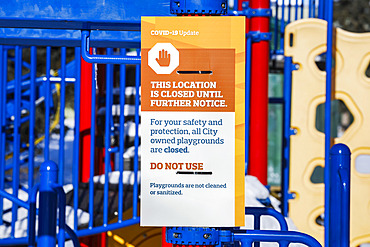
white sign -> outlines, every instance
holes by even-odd
[[[237,17],[142,17],[142,30],[141,137],[141,226],[171,226],[230,227],[244,225],[244,97],[245,19]],[[187,30],[182,30],[185,25]]]

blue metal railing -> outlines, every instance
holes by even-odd
[[[86,30],[83,30],[82,33],[81,54],[83,58],[86,62],[93,63],[115,64],[140,64],[141,62],[141,57],[139,56],[133,56],[117,55],[113,56],[113,54],[101,55],[91,55],[89,51],[90,49],[90,31]]]
[[[311,247],[321,247],[320,243],[312,237],[306,234],[298,232],[288,231],[283,231],[261,230],[249,230],[244,233],[238,233],[234,235],[234,239],[240,242],[243,247],[256,246],[257,243],[264,242],[274,242],[278,243],[283,244],[287,246],[291,243],[300,243],[305,244]]]
[[[271,208],[246,207],[245,210],[245,214],[248,215],[253,215],[254,217],[254,230],[260,230],[261,228],[261,224],[262,216],[266,216],[266,215],[274,217],[279,223],[281,232],[282,231],[288,231],[288,226],[286,221],[285,220],[284,216],[275,210]],[[280,246],[282,247],[286,247],[289,245],[283,241],[282,241]],[[281,240],[275,236],[275,237],[271,238],[275,241],[272,242],[278,242]],[[241,235],[240,238],[240,242],[241,242],[245,245],[244,239]],[[259,247],[261,243],[257,242],[254,245],[254,247]],[[249,233],[247,230],[248,235],[248,239],[250,238]],[[237,235],[235,239],[238,239]],[[249,243],[253,243],[253,240],[252,242]]]
[[[298,232],[288,231],[288,227],[284,217],[280,213],[275,210],[270,208],[246,207],[245,210],[245,214],[254,216],[254,230],[246,230],[238,228],[202,228],[180,227],[169,227],[166,231],[166,241],[173,244],[184,245],[214,245],[218,247],[225,246],[230,247],[235,245],[238,241],[241,245],[241,247],[248,247],[250,246],[259,247],[261,242],[272,242],[279,243],[279,246],[286,247],[291,243],[301,243],[313,247],[321,247],[318,241],[309,235]],[[274,218],[279,222],[280,230],[260,230],[262,216],[270,216]]]
[[[256,230],[260,230],[261,224],[261,216],[271,216],[275,218],[278,221],[280,226],[280,230],[284,231],[288,231],[288,226],[286,221],[283,215],[275,210],[271,208],[257,207],[246,207],[245,210],[245,215],[253,215],[254,217],[254,229]]]
[[[55,84],[59,84],[60,92],[58,108],[60,119],[59,123],[60,133],[58,154],[56,162],[61,164],[58,175],[58,185],[64,185],[66,176],[72,173],[73,193],[73,206],[74,229],[78,229],[80,223],[78,219],[81,202],[79,198],[79,157],[80,135],[79,131],[80,111],[80,61],[81,48],[76,47],[74,53],[75,78],[67,78],[67,47],[59,47],[61,63],[58,77],[52,76],[50,72],[53,67],[51,60],[56,49],[51,46],[44,48],[46,59],[44,70],[45,76],[37,77],[36,70],[36,65],[41,60],[39,52],[41,48],[32,47],[23,53],[30,53],[30,76],[22,76],[20,72],[22,68],[20,64],[25,64],[21,55],[24,48],[20,46],[7,47],[0,45],[0,64],[1,68],[0,79],[0,108],[5,109],[7,103],[14,93],[14,119],[10,121],[10,117],[5,111],[0,111],[0,193],[0,225],[4,224],[2,215],[8,212],[3,209],[3,202],[4,198],[10,199],[13,204],[10,210],[13,212],[10,224],[12,239],[0,239],[0,245],[20,243],[26,244],[28,240],[24,237],[15,239],[15,225],[18,219],[16,214],[19,207],[28,205],[31,201],[27,202],[17,199],[19,187],[28,182],[28,188],[33,188],[34,182],[33,169],[38,166],[35,163],[35,150],[41,147],[36,143],[37,135],[35,131],[36,125],[36,107],[37,95],[45,97],[45,123],[43,147],[43,160],[54,158],[50,156],[51,151],[50,147],[52,140],[50,132],[51,120],[58,111],[49,107],[53,102],[51,89]],[[134,214],[129,220],[123,220],[123,211],[127,209],[127,204],[124,200],[124,194],[129,192],[123,190],[123,183],[119,183],[118,213],[119,217],[118,222],[112,224],[108,223],[112,216],[108,210],[109,180],[110,164],[105,174],[106,181],[104,188],[105,197],[103,222],[94,221],[94,174],[96,148],[95,143],[96,131],[96,108],[92,106],[91,132],[90,130],[92,144],[90,152],[91,161],[90,165],[89,194],[89,206],[88,210],[90,217],[87,229],[76,230],[77,236],[84,236],[112,230],[139,223],[138,210],[138,166],[139,158],[138,154],[139,144],[138,128],[139,124],[140,95],[137,93],[135,103],[135,116],[136,134],[135,140],[134,175],[133,194],[135,198],[132,203]],[[126,65],[122,63],[120,73],[120,112],[120,124],[119,133],[121,146],[111,147],[111,137],[115,135],[112,111],[108,111],[107,116],[106,149],[109,153],[105,157],[110,157],[112,153],[119,152],[118,159],[120,177],[119,181],[123,181],[124,164],[127,158],[124,159],[125,145],[124,141],[127,136],[125,129],[126,104],[125,99],[126,95]],[[65,169],[64,164],[66,160],[64,132],[64,127],[67,83],[74,85],[74,107],[75,117],[74,138],[73,142],[74,148],[72,171]],[[9,126],[20,126],[28,121],[30,137],[28,143],[20,143],[20,127],[15,128],[11,136],[14,149],[10,150],[13,158],[7,161],[5,149],[9,142],[6,131]],[[114,74],[113,65],[108,65],[106,77],[111,86],[107,95],[106,109],[111,109],[117,103],[113,102],[113,92]],[[14,82],[7,80],[7,65],[9,49],[16,49],[14,63],[16,70]],[[13,169],[12,190],[13,196],[4,191],[4,176],[6,167]],[[19,169],[21,164],[28,164],[29,174],[27,181],[21,183]],[[135,85],[136,91],[140,93],[140,65],[136,65]],[[94,106],[96,102],[96,80],[95,76],[96,70],[93,70],[92,90],[91,94]],[[23,93],[28,90],[29,103],[24,107],[24,98]],[[26,121],[20,115],[21,109],[25,109],[28,115]],[[21,151],[23,156],[28,154],[27,159],[19,159]],[[113,55],[113,48],[108,48],[108,54]],[[123,48],[120,53],[126,55],[128,51]],[[66,229],[67,233],[71,236],[70,229]],[[30,194],[31,189],[27,189]]]

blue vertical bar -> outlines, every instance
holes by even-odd
[[[59,150],[59,166],[58,183],[61,185],[65,184],[64,183],[64,164],[65,156],[64,158],[65,150],[64,152],[65,146],[65,127],[64,123],[65,113],[65,102],[66,84],[65,80],[66,74],[66,47],[62,47],[61,50],[61,73],[60,78],[61,76],[60,91],[60,129]]]
[[[37,55],[37,49],[34,45],[31,48],[31,59],[30,78],[31,82],[30,89],[30,107],[29,134],[29,152],[28,183],[28,187],[29,189],[33,188],[33,184],[34,160],[35,138],[35,116],[36,108],[35,110],[36,92],[36,77]]]
[[[5,157],[5,131],[6,105],[6,84],[7,68],[6,64],[7,58],[7,51],[4,51],[4,46],[0,44],[0,190],[4,190]],[[4,224],[3,223],[3,197],[0,196],[0,225]]]
[[[274,26],[275,24],[274,33],[274,54],[277,54],[279,49],[278,44],[279,31],[278,24],[279,26],[278,16],[279,10],[278,12],[279,8],[278,1],[276,1],[275,4],[275,11]]]
[[[327,0],[319,0],[318,5],[318,18],[321,19],[325,19],[325,1]]]
[[[96,97],[96,77],[95,73],[97,64],[92,64],[92,71],[91,104],[91,122],[90,135],[91,139],[90,150],[90,169],[89,190],[89,213],[90,215],[94,215],[94,183],[93,179],[95,172],[94,167],[95,169],[95,129],[96,125],[95,120],[96,111],[95,113]],[[94,217],[90,217],[89,222],[89,228],[93,228],[93,221]]]
[[[125,128],[124,124],[125,120],[124,110],[125,102],[126,77],[126,67],[123,63],[120,66],[120,121],[119,144],[119,174],[120,172],[119,181],[119,188],[118,215],[118,222],[121,222],[123,219],[123,185],[122,178],[123,180],[124,159],[123,157],[124,153],[124,144],[125,146],[124,137],[124,132]],[[126,55],[126,49],[121,49],[120,51],[121,55]]]
[[[13,196],[18,198],[19,182],[19,170],[20,162],[19,158],[20,154],[20,142],[21,110],[21,87],[22,65],[22,48],[19,46],[15,46],[15,85],[14,100],[15,104],[14,111],[14,125],[13,148],[13,171],[12,182]],[[17,213],[18,209],[18,205],[14,202],[12,208],[11,236],[14,237],[15,225],[15,221],[16,223],[18,215]]]
[[[350,242],[350,181],[351,167],[350,165],[351,153],[348,147],[343,144],[335,144],[330,151],[330,194],[329,199],[330,215],[330,222],[329,226],[330,236],[329,242],[331,246],[348,247]]]
[[[312,18],[313,16],[312,6],[313,4],[313,0],[309,0],[309,18]]]
[[[74,229],[77,230],[78,228],[78,217],[77,213],[78,207],[78,194],[79,188],[78,184],[79,174],[79,139],[80,117],[80,88],[81,78],[80,74],[81,66],[81,52],[80,47],[75,47],[76,77],[76,81],[74,85],[74,104],[75,116],[74,139],[73,162],[73,184],[74,190],[73,194],[74,214]]]
[[[283,129],[284,143],[285,143],[283,151],[282,177],[282,184],[281,182],[282,190],[282,202],[281,211],[284,216],[288,216],[288,200],[289,176],[290,154],[290,132],[291,110],[291,101],[292,65],[293,65],[292,61],[292,57],[285,57],[284,66],[284,96],[283,94],[284,100],[284,125]]]
[[[289,1],[288,4],[288,18],[287,23],[289,24],[291,21],[291,9],[292,5],[291,4],[291,0],[287,0]]]
[[[298,0],[296,0],[295,9],[295,20],[298,20],[298,11],[299,7]]]
[[[282,0],[282,4],[281,11],[282,14],[280,26],[280,50],[283,51],[284,51],[284,41],[285,25],[285,0]]]
[[[247,39],[246,52],[246,72],[245,99],[245,174],[249,173],[248,172],[249,156],[249,142],[250,122],[250,100],[251,94],[250,96],[251,84],[251,63],[252,43],[252,39],[253,38],[248,35]]]
[[[19,167],[20,163],[19,159],[20,151],[20,122],[21,100],[21,57],[22,55],[20,46],[15,46],[15,72],[14,107],[14,113],[13,111],[14,121],[13,150],[13,159],[12,157],[13,164],[12,185],[13,193],[14,197],[18,198],[19,180]],[[15,225],[16,220],[17,222],[17,212],[18,208],[17,204],[13,203],[12,205],[12,209],[11,236],[14,237]]]
[[[328,25],[327,26],[327,42],[326,65],[326,91],[325,114],[325,167],[324,171],[325,185],[325,217],[324,221],[325,231],[325,247],[330,245],[329,239],[330,240],[329,226],[330,220],[329,196],[330,192],[330,183],[329,156],[331,144],[331,103],[332,85],[333,61],[332,63],[333,55],[333,1],[329,0],[327,3],[326,13]]]
[[[305,18],[304,17],[304,0],[302,0],[301,3],[300,8],[301,6],[301,19]]]
[[[139,123],[140,115],[139,117],[140,97],[140,65],[136,65],[135,78],[135,131],[135,135],[134,144],[135,148],[134,161],[134,173],[135,177],[134,177],[133,198],[133,218],[136,218],[138,215],[137,207],[138,201],[138,169],[139,165],[138,162],[139,134]],[[140,54],[140,50],[137,50],[137,54]]]
[[[105,227],[108,223],[108,198],[109,182],[110,160],[110,153],[109,151],[111,146],[110,141],[111,143],[110,137],[111,129],[112,107],[113,77],[113,64],[107,64],[106,67],[106,107],[105,126],[105,175],[104,194],[103,223]],[[113,48],[107,48],[107,55],[113,55]]]
[[[49,45],[46,49],[46,78],[44,90],[46,91],[44,93],[45,97],[45,137],[44,144],[45,142],[44,149],[44,159],[45,161],[49,160],[49,155],[50,129],[50,113],[51,97],[50,93],[51,93],[50,79],[51,59],[51,48]]]

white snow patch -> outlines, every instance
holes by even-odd
[[[254,197],[256,199],[267,199],[269,196],[270,195],[268,189],[262,184],[260,182],[256,177],[248,175],[246,175],[245,178],[245,186],[246,196]]]
[[[66,194],[71,191],[73,190],[73,184],[67,184],[63,186],[63,189],[65,193]]]
[[[123,184],[128,184],[133,185],[135,180],[135,176],[134,172],[130,171],[123,171],[122,175],[122,180]],[[110,184],[118,184],[119,180],[120,173],[119,171],[115,171],[108,174]],[[105,182],[105,175],[101,175],[99,176],[94,176],[93,180],[95,184],[96,183],[104,184]],[[137,180],[139,184],[141,180],[141,175],[140,170],[137,175]]]
[[[129,148],[128,148],[124,154],[123,156],[125,160],[126,159],[133,158],[135,153],[135,147],[133,146]],[[139,146],[138,149],[138,155],[140,158],[141,154],[141,146]]]

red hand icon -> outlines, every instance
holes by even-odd
[[[165,66],[168,67],[170,63],[170,60],[171,56],[166,50],[162,49],[163,50],[159,51],[159,58],[156,58],[157,63],[161,66]]]

